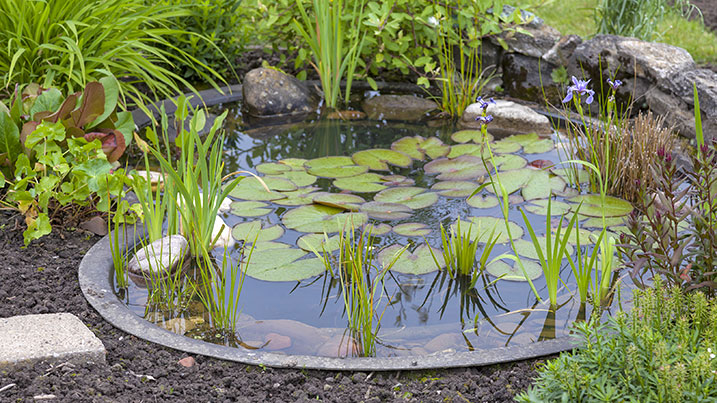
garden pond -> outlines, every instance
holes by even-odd
[[[348,333],[339,277],[332,277],[313,250],[337,250],[339,232],[344,224],[370,225],[379,265],[387,264],[396,251],[407,246],[385,278],[385,295],[377,310],[383,313],[376,354],[380,357],[429,354],[442,351],[470,351],[526,344],[568,335],[572,321],[588,318],[592,308],[581,304],[571,269],[566,260],[562,268],[557,310],[549,310],[545,281],[519,208],[524,210],[538,236],[545,236],[547,201],[552,194],[552,227],[567,226],[568,218],[559,218],[582,202],[579,236],[583,249],[589,249],[603,226],[598,195],[582,194],[567,182],[566,170],[552,164],[565,159],[560,135],[521,134],[489,139],[503,183],[510,194],[510,232],[527,271],[545,302],[538,301],[519,267],[507,258],[491,263],[472,287],[470,280],[439,270],[427,246],[431,246],[441,263],[441,224],[449,230],[460,217],[462,232],[469,229],[485,243],[494,227],[499,238],[490,258],[512,251],[498,202],[490,186],[469,199],[472,192],[489,178],[482,157],[487,155],[480,130],[460,130],[451,125],[367,120],[322,120],[245,130],[239,105],[229,106],[229,118],[224,122],[226,171],[247,170],[258,173],[272,191],[267,192],[255,178],[246,178],[231,194],[231,211],[222,215],[237,242],[228,252],[238,261],[244,245],[256,241],[239,301],[241,312],[234,338],[214,333],[201,303],[196,299],[182,312],[159,311],[147,304],[147,290],[136,284],[116,292],[133,312],[169,330],[201,340],[255,350],[318,356],[349,356],[357,354]],[[624,229],[621,218],[633,210],[629,203],[610,197],[605,213],[613,236]],[[568,250],[575,255],[575,236],[570,237]],[[218,260],[224,255],[224,249],[213,250]]]

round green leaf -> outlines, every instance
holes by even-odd
[[[486,267],[486,271],[491,275],[499,278],[502,280],[522,282],[528,281],[525,276],[525,275],[518,262],[514,262],[512,266],[500,260],[492,263]],[[531,281],[537,279],[543,274],[541,266],[537,262],[524,259],[522,261],[525,272]]]
[[[438,174],[437,179],[442,180],[450,180],[454,181],[475,179],[487,173],[486,172],[481,158],[468,155],[464,155],[454,159],[444,158],[432,161],[424,166],[425,173],[431,175]]]
[[[571,169],[562,167],[555,167],[551,169],[552,173],[563,178],[567,183],[575,183],[575,178],[577,174],[578,183],[589,183],[589,173],[584,169],[580,168],[576,170]]]
[[[532,200],[530,204],[528,204],[524,207],[526,211],[533,213],[533,214],[547,216],[548,199],[542,199],[540,200]],[[570,204],[558,201],[553,200],[551,203],[551,217],[557,217],[561,215],[566,214],[570,211],[572,206]]]
[[[349,157],[341,156],[331,156],[313,159],[305,162],[305,166],[307,169],[309,174],[321,177],[334,178],[343,178],[358,175],[368,171],[368,167],[354,164],[353,160]]]
[[[580,195],[569,199],[570,202],[575,203],[583,202],[578,214],[591,217],[602,217],[604,213],[604,217],[614,217],[625,216],[631,213],[633,209],[632,205],[627,201],[611,196],[605,196],[605,204],[603,208],[602,203],[601,196],[596,194],[589,194],[585,195]]]
[[[247,217],[256,217],[265,215],[270,213],[274,209],[270,208],[265,208],[269,205],[263,202],[255,201],[244,201],[242,202],[235,202],[231,203],[231,213],[238,216]]]
[[[397,187],[383,190],[374,196],[374,201],[403,204],[415,210],[427,207],[433,205],[438,200],[438,196],[436,193],[426,192],[426,189],[417,187]]]
[[[505,188],[508,194],[511,194],[522,188],[532,177],[534,171],[530,169],[525,168],[516,170],[504,171],[498,173],[499,179]],[[489,186],[485,188],[490,192],[493,192],[493,186]]]
[[[374,173],[364,173],[356,176],[335,179],[333,183],[339,189],[351,191],[359,193],[371,193],[380,191],[385,189],[388,187],[381,183],[381,176]]]
[[[278,163],[289,166],[293,170],[299,171],[303,171],[307,168],[305,168],[305,164],[308,160],[301,158],[289,158],[278,161]]]
[[[383,249],[379,254],[379,260],[382,267],[387,267],[395,258],[396,260],[390,271],[408,274],[421,275],[435,271],[445,267],[443,256],[443,252],[439,249],[433,249],[433,253],[438,261],[438,266],[432,256],[428,245],[422,244],[412,253],[405,249],[399,256],[398,254],[403,248],[398,245],[393,245]]]
[[[390,225],[383,223],[368,223],[365,227],[365,231],[368,235],[369,232],[372,236],[381,236],[388,233],[393,229]]]
[[[452,134],[451,137],[452,140],[458,143],[464,143],[471,142],[479,144],[483,143],[487,137],[488,141],[493,141],[493,136],[487,132],[485,137],[480,130],[462,130]]]
[[[550,139],[543,139],[524,145],[523,151],[528,154],[534,154],[545,153],[553,150],[555,146],[553,141]]]
[[[478,186],[478,184],[474,182],[462,181],[441,181],[434,184],[430,189],[445,197],[455,198],[468,197]]]
[[[485,152],[482,144],[475,144],[471,143],[469,144],[463,144],[453,145],[448,153],[447,158],[453,159],[458,157],[467,155],[476,157],[481,158]]]
[[[282,248],[280,249],[271,249],[255,251],[245,268],[247,275],[260,280],[276,282],[285,281],[298,281],[322,274],[326,270],[322,260],[316,258],[297,260],[307,254],[306,252],[299,249],[292,248],[288,249]]]
[[[519,255],[530,259],[539,260],[539,257],[531,238],[530,240],[522,239],[516,240],[514,243],[516,249]],[[538,242],[545,259],[547,259],[546,238],[544,237],[537,237]],[[566,250],[567,256],[571,256],[575,250],[568,242],[566,245]],[[551,249],[555,251],[555,236],[551,240]],[[561,230],[561,236],[564,236],[565,232]],[[571,235],[574,239],[574,234],[571,230]]]
[[[410,166],[412,162],[411,157],[400,152],[388,149],[371,149],[354,153],[352,157],[353,161],[358,165],[368,166],[370,169],[379,171],[388,170],[388,164],[406,168]]]
[[[391,149],[395,151],[400,152],[409,156],[414,159],[424,161],[426,156],[432,159],[438,158],[446,155],[450,151],[450,146],[444,144],[441,140],[436,137],[430,137],[427,139],[420,136],[415,136],[411,137],[405,137],[398,140],[392,144]]]
[[[615,227],[622,226],[625,224],[625,219],[624,215],[619,217],[605,217],[605,225],[612,230],[614,226]],[[603,221],[602,217],[592,217],[583,222],[580,226],[587,228],[603,228]]]
[[[280,205],[287,206],[297,206],[311,204],[313,203],[313,198],[314,192],[320,189],[317,187],[306,187],[304,188],[300,188],[294,191],[290,192],[283,192],[281,193],[287,197],[285,198],[273,201],[273,202]]]
[[[252,243],[256,240],[257,244],[259,242],[273,241],[279,238],[285,233],[281,226],[276,225],[266,228],[262,228],[262,221],[258,220],[237,224],[232,231],[232,236],[238,240]]]
[[[344,210],[326,206],[311,204],[313,205],[303,206],[287,211],[282,218],[282,222],[286,227],[300,232],[331,233],[339,232],[346,226],[360,227],[366,223],[368,217],[363,213],[342,213]]]
[[[295,185],[289,181],[283,179],[277,178],[270,179],[266,177],[262,178],[265,184],[270,190],[268,192],[259,180],[253,177],[249,177],[244,179],[230,192],[230,196],[246,200],[255,201],[268,201],[281,199],[287,197],[276,190],[284,190],[289,191],[297,189]]]
[[[393,227],[393,230],[396,234],[409,237],[422,237],[428,235],[432,230],[422,223],[403,223],[405,224],[400,224]]]
[[[302,249],[309,252],[315,251],[320,253],[325,252],[329,253],[339,249],[340,239],[339,235],[335,235],[331,237],[328,237],[324,234],[307,234],[300,237],[297,241],[297,246]]]
[[[382,184],[389,186],[395,186],[404,187],[413,186],[415,183],[415,181],[402,175],[386,175],[381,177]]]
[[[265,178],[275,178],[287,180],[294,184],[295,186],[300,187],[304,187],[309,186],[315,183],[317,179],[317,177],[308,173],[304,171],[287,171],[289,172],[284,172],[278,175],[272,175]]]
[[[467,204],[472,207],[477,208],[485,209],[492,208],[498,206],[499,202],[497,198],[498,197],[486,195],[481,195],[477,194],[467,200]]]
[[[278,175],[285,172],[293,170],[292,168],[286,164],[276,163],[264,163],[260,164],[255,167],[256,172],[266,175]]]
[[[524,167],[527,165],[527,161],[522,157],[518,155],[512,154],[505,154],[501,155],[497,155],[494,157],[495,163],[498,167],[499,171],[500,172],[519,169]]]
[[[461,231],[467,233],[470,229],[471,238],[478,236],[479,242],[486,243],[490,241],[491,233],[498,238],[497,243],[506,243],[510,241],[505,225],[505,221],[501,218],[485,216],[479,216],[477,217],[468,217],[466,221],[461,219]],[[514,241],[523,237],[524,231],[521,226],[512,221],[508,221],[511,235]],[[455,224],[451,224],[451,229],[455,231]]]
[[[344,210],[358,211],[361,204],[365,203],[365,200],[360,196],[352,194],[338,193],[318,192],[313,195],[313,202],[319,204]]]
[[[244,256],[248,256],[253,246],[254,251],[258,251],[270,249],[282,249],[291,248],[292,246],[288,244],[280,242],[268,241],[261,241],[244,248]]]
[[[442,142],[439,138],[435,137],[430,137],[426,139],[422,139],[419,145],[419,149],[423,151],[430,159],[434,159],[446,156],[450,152],[450,147]]]
[[[410,207],[402,204],[381,202],[374,201],[366,203],[361,206],[360,210],[373,218],[384,220],[391,220],[404,219],[410,217],[413,211]]]
[[[511,141],[506,140],[508,139],[503,139],[491,144],[491,149],[494,154],[508,154],[515,153],[519,151],[521,147],[518,143]]]

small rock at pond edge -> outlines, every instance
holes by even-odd
[[[291,338],[287,336],[282,335],[275,333],[268,333],[263,340],[268,343],[265,348],[272,351],[277,350],[281,350],[290,347],[292,344]]]
[[[196,363],[195,359],[191,356],[189,356],[179,360],[178,363],[179,364],[184,367],[191,367],[195,365]]]
[[[182,235],[171,235],[173,236],[164,237],[153,242],[149,245],[139,250],[128,263],[127,267],[130,272],[140,275],[154,273],[154,274],[171,272],[174,268],[176,264],[183,260],[189,250],[187,241]]]

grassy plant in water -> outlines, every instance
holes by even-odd
[[[346,78],[346,88],[344,92],[344,102],[348,104],[353,77],[363,47],[365,36],[361,29],[363,18],[364,1],[355,1],[349,25],[344,21],[345,15],[348,11],[344,7],[344,0],[313,0],[313,18],[310,17],[301,0],[297,0],[296,4],[301,14],[301,21],[294,20],[294,27],[309,46],[313,55],[314,61],[313,65],[320,78],[325,104],[330,109],[336,109],[339,104],[341,79]]]
[[[194,295],[197,290],[191,280],[184,274],[183,269],[186,263],[183,257],[178,261],[171,262],[173,267],[163,267],[160,262],[148,258],[149,270],[144,274],[145,280],[148,285],[147,313],[154,312],[161,312],[171,316],[175,316],[185,309],[187,305]],[[148,252],[148,256],[161,256],[163,251],[152,250]],[[146,246],[146,242],[141,242],[141,246]],[[184,256],[183,252],[180,256]]]

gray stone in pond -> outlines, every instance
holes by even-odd
[[[528,34],[518,33],[505,33],[501,35],[508,47],[508,51],[518,53],[536,58],[539,58],[549,51],[561,38],[560,32],[546,24],[540,24],[536,26],[527,25],[524,29]],[[494,40],[497,45],[497,40]]]
[[[547,117],[539,114],[528,107],[523,105],[517,104],[511,101],[497,100],[496,104],[492,104],[487,108],[487,113],[493,116],[494,120],[490,125],[491,132],[529,133],[534,132],[541,134],[547,134],[552,132],[552,127]],[[476,117],[481,116],[482,110],[477,102],[468,106],[464,112],[460,122],[462,126],[470,128],[480,128],[480,124],[475,121]]]
[[[243,97],[244,107],[251,116],[278,116],[296,114],[305,114],[316,110],[318,105],[318,99],[312,91],[302,82],[295,78],[277,70],[268,68],[258,68],[248,72],[245,76],[243,86]]]
[[[182,235],[174,235],[164,237],[155,241],[136,252],[127,265],[127,269],[131,272],[138,275],[163,274],[167,272],[171,272],[175,267],[179,263],[185,258],[189,250],[187,241]]]
[[[433,101],[411,95],[382,95],[367,99],[363,103],[363,109],[369,118],[375,120],[391,120],[418,121],[425,117],[427,113],[438,108],[438,105]]]
[[[55,313],[51,314],[25,315],[6,318],[0,318],[0,369],[4,370],[13,369],[19,370],[20,368],[40,362],[53,363],[60,363],[69,362],[79,365],[89,362],[100,364],[105,362],[105,349],[101,341],[74,315],[67,313]]]

